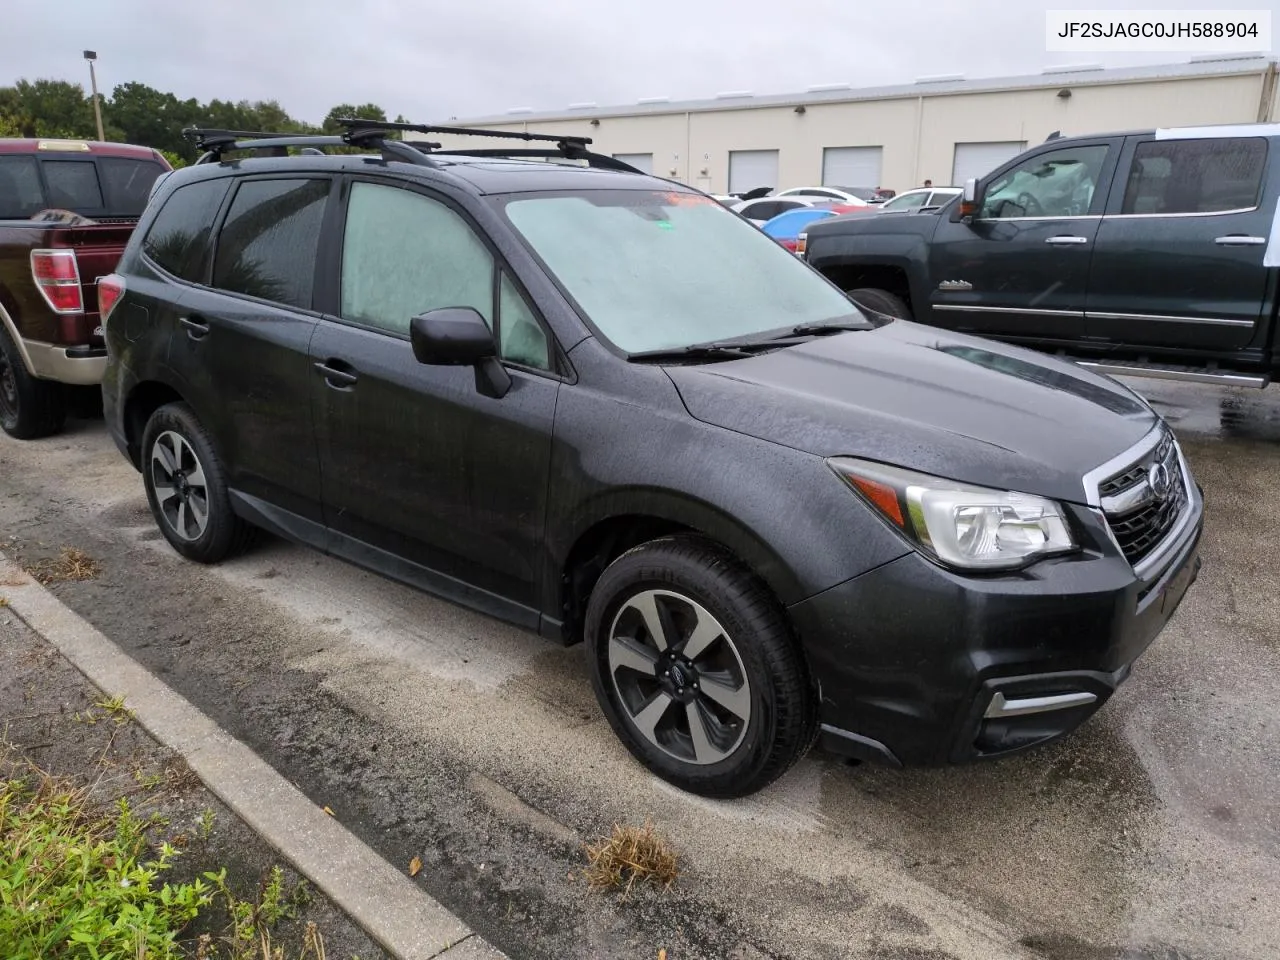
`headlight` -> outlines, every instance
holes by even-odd
[[[965,569],[1007,569],[1022,566],[1034,559],[1078,549],[1059,503],[1036,496],[977,487],[876,463],[848,458],[833,458],[826,462],[877,512],[927,555],[945,565]]]

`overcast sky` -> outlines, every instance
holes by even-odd
[[[502,113],[513,107],[560,110],[572,103],[627,104],[643,97],[699,98],[741,89],[761,94],[799,91],[812,84],[845,82],[860,86],[907,82],[923,75],[999,76],[1034,72],[1051,63],[1092,62],[1108,66],[1187,61],[1189,53],[1115,55],[1046,53],[1046,9],[1218,8],[1269,9],[1280,32],[1280,0],[1166,0],[1162,3],[1111,3],[1101,0],[795,0],[465,0],[417,2],[410,0],[216,0],[62,0],[56,4],[1,0],[3,32],[0,48],[0,86],[45,76],[89,83],[82,49],[98,51],[98,81],[104,93],[120,82],[139,81],[185,98],[276,99],[294,116],[317,123],[334,104],[371,102],[420,122]]]

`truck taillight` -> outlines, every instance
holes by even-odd
[[[800,233],[797,238],[794,250],[797,256],[804,257],[807,247],[807,234],[803,233]]]
[[[112,311],[125,292],[125,282],[123,278],[115,273],[99,278],[97,285],[97,291],[99,318],[100,324],[104,329]]]
[[[75,252],[68,249],[49,250],[33,250],[30,255],[32,274],[38,289],[53,311],[60,314],[81,313],[85,311],[80,278]]]

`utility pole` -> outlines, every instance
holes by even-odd
[[[94,65],[97,55],[95,51],[85,50],[82,55],[89,64],[93,102],[97,129],[98,141],[105,141],[105,138],[95,74]]]

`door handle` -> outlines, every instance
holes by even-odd
[[[1216,238],[1214,242],[1218,245],[1229,246],[1250,246],[1263,245],[1267,242],[1264,237],[1260,237],[1243,235],[1229,235]]]
[[[180,324],[187,330],[187,335],[193,340],[199,340],[209,334],[211,329],[208,323],[196,317],[187,316],[179,319]]]
[[[344,389],[355,385],[359,377],[354,373],[331,365],[334,361],[314,362],[314,368],[330,385],[338,389]]]
[[[1080,244],[1087,244],[1089,241],[1087,237],[1068,235],[1056,236],[1047,238],[1045,242],[1049,244],[1057,245]]]

